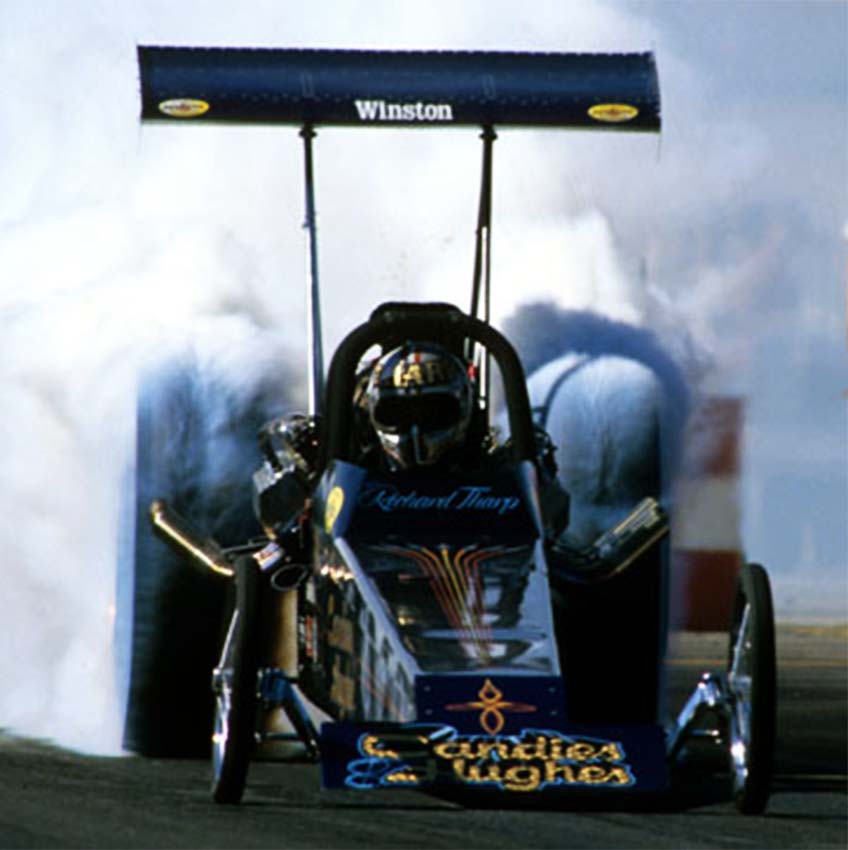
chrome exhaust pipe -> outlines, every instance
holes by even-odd
[[[609,574],[613,574],[623,570],[645,551],[668,534],[670,529],[669,518],[656,499],[648,497],[639,503],[633,511],[614,527],[599,537],[594,543],[594,547],[602,561],[615,565]]]
[[[213,538],[205,536],[188,521],[163,500],[156,500],[151,504],[149,515],[154,529],[159,536],[182,554],[190,556],[193,563],[220,575],[230,577],[234,576],[234,569],[227,555],[219,544]]]
[[[638,504],[631,513],[589,545],[584,547],[570,546],[561,540],[555,540],[546,545],[546,552],[553,579],[589,583],[607,580],[621,573],[641,555],[669,533],[670,525],[668,516],[656,499],[648,497]]]

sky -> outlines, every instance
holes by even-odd
[[[17,617],[0,642],[0,668],[7,683],[26,665],[27,680],[0,699],[0,723],[74,742],[115,738],[108,689],[86,685],[110,679],[109,613],[114,593],[115,536],[131,438],[137,370],[190,346],[220,373],[240,381],[304,357],[302,190],[299,138],[292,128],[143,127],[138,122],[137,44],[557,50],[654,50],[664,103],[662,135],[503,131],[495,147],[494,312],[500,322],[519,304],[543,298],[649,327],[691,368],[704,392],[737,394],[746,405],[740,504],[746,553],[773,571],[779,613],[786,617],[845,617],[848,512],[846,440],[846,251],[848,240],[848,3],[804,2],[557,2],[553,0],[436,2],[158,2],[1,0],[0,9],[0,184],[0,310],[4,331],[0,359],[2,544],[8,609]],[[470,281],[480,145],[474,132],[327,131],[316,139],[317,193],[327,349],[385,298],[457,298]],[[57,704],[80,706],[57,717]]]

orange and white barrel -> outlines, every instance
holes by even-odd
[[[729,627],[736,577],[743,561],[741,536],[739,479],[741,433],[743,421],[743,401],[737,397],[712,396],[705,399],[693,413],[686,435],[684,471],[675,488],[675,507],[672,514],[672,568],[671,577],[672,627],[696,631],[723,631]]]

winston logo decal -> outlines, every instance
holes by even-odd
[[[525,729],[521,736],[476,736],[458,735],[452,727],[443,727],[435,737],[407,735],[405,742],[401,736],[366,733],[360,736],[356,747],[361,757],[348,762],[345,784],[351,788],[367,789],[382,787],[423,787],[442,778],[464,786],[487,787],[509,792],[531,792],[550,787],[630,787],[636,781],[621,743],[583,736],[571,736],[547,730]]]
[[[360,121],[368,122],[450,122],[454,121],[452,105],[447,103],[400,102],[388,102],[384,100],[355,100],[354,104]]]

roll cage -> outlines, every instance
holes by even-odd
[[[535,447],[531,409],[522,365],[514,348],[502,334],[487,323],[466,314],[453,305],[441,303],[414,303],[388,302],[375,309],[368,320],[349,333],[338,346],[329,368],[326,386],[321,442],[323,453],[319,466],[322,470],[332,461],[355,462],[350,439],[354,426],[354,393],[359,363],[368,350],[377,344],[384,349],[410,341],[436,340],[452,351],[460,352],[478,344],[494,359],[502,373],[514,463],[535,459]]]

